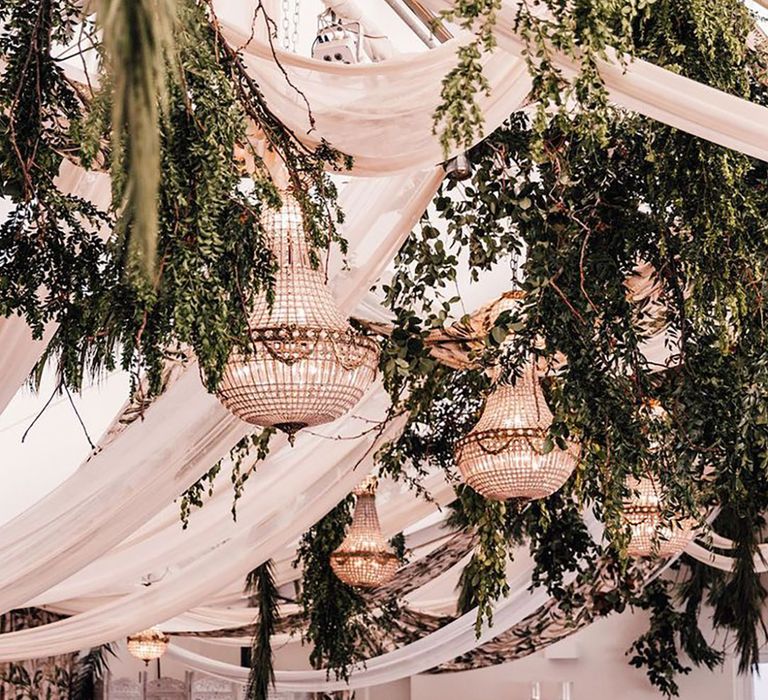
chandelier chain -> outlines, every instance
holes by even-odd
[[[297,47],[299,27],[300,7],[300,0],[293,0],[294,5],[293,20],[293,30],[291,38],[291,48],[294,53],[296,53]]]
[[[286,51],[291,51],[295,53],[298,41],[300,10],[300,0],[282,0],[281,15],[281,32],[280,43],[282,48]]]
[[[281,44],[282,48],[287,51],[290,49],[290,0],[282,0],[281,15],[281,30],[282,28]]]

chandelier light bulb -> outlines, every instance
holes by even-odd
[[[632,495],[623,502],[623,519],[630,529],[631,537],[626,553],[631,557],[652,557],[667,558],[681,554],[694,537],[694,524],[690,518],[677,522],[669,522],[663,516],[663,502],[652,478],[644,477],[640,479],[631,479],[628,485]]]
[[[465,483],[486,498],[499,501],[514,499],[525,501],[547,497],[563,486],[576,467],[572,450],[561,450],[556,446],[548,452],[543,449],[553,417],[545,402],[534,364],[529,364],[514,384],[502,381],[496,384],[489,395],[479,421],[469,433],[458,441],[455,454],[456,461]]]
[[[242,420],[263,427],[274,427],[293,437],[299,429],[336,420],[351,410],[374,380],[379,356],[379,346],[370,338],[353,330],[347,319],[343,318],[326,284],[323,269],[311,263],[300,206],[292,195],[285,193],[280,211],[269,209],[262,216],[263,225],[278,266],[275,278],[273,303],[270,308],[265,292],[257,299],[249,321],[250,353],[236,351],[230,356],[218,389],[219,398],[225,407]]]
[[[158,659],[164,655],[169,643],[169,637],[156,627],[152,627],[136,634],[127,637],[127,647],[130,654],[143,661],[147,666],[151,660]]]
[[[331,555],[331,567],[338,578],[348,585],[364,588],[374,588],[388,582],[394,577],[399,565],[397,557],[382,535],[375,503],[376,479],[370,476],[354,492],[357,498],[352,522],[343,542]]]

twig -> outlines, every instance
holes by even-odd
[[[25,439],[32,428],[40,418],[49,406],[57,392],[60,390],[63,384],[63,379],[60,379],[53,391],[41,410],[40,410],[31,423],[22,435],[21,442],[24,443]]]
[[[69,390],[65,382],[62,381],[61,383],[68,398],[74,412],[80,424],[84,434],[92,450],[96,450],[97,449],[90,436],[83,420],[76,406]]]

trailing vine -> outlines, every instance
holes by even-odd
[[[519,519],[515,532],[529,540],[536,565],[535,583],[560,596],[564,571],[586,573],[601,552],[579,521],[586,507],[602,521],[618,567],[625,568],[626,527],[621,514],[628,476],[652,475],[660,483],[666,502],[665,518],[700,518],[714,504],[738,508],[744,520],[738,529],[715,523],[737,541],[735,572],[706,583],[717,625],[734,629],[743,671],[757,662],[756,648],[765,633],[758,618],[765,593],[752,563],[768,486],[765,476],[765,329],[763,319],[767,240],[765,164],[609,105],[598,67],[610,48],[647,59],[698,80],[764,105],[764,57],[748,46],[754,20],[740,3],[658,1],[653,3],[539,3],[548,13],[536,13],[524,2],[515,24],[527,47],[537,109],[515,115],[468,154],[475,170],[467,183],[447,182],[434,200],[434,210],[400,250],[393,279],[383,288],[396,322],[386,342],[382,369],[393,400],[420,416],[379,453],[391,474],[441,467],[453,478],[452,442],[472,425],[485,385],[478,384],[464,397],[454,390],[464,371],[439,366],[426,340],[431,329],[443,326],[455,311],[454,282],[467,254],[470,280],[509,260],[513,286],[525,291],[525,300],[498,321],[499,336],[485,341],[490,348],[511,333],[502,353],[467,351],[468,365],[497,361],[510,372],[533,356],[545,367],[547,399],[555,415],[550,438],[556,443],[575,435],[581,445],[580,465],[562,494],[530,506]],[[453,115],[456,121],[443,123],[443,137],[456,142],[478,128],[467,105],[482,83],[454,83],[436,117]],[[651,680],[666,692],[675,690],[662,648],[641,641],[637,661],[651,668]],[[479,40],[498,19],[495,8],[479,3],[457,3],[454,17],[478,29]],[[484,562],[486,581],[466,569],[464,578],[502,595],[505,547],[487,547],[493,560]],[[692,645],[691,625],[702,609],[683,586],[686,619],[672,624]],[[578,61],[575,79],[566,82],[552,59],[557,51]],[[442,433],[441,422],[458,405],[469,425]],[[663,329],[666,351],[649,358],[647,349]],[[574,540],[558,546],[568,518],[576,518]],[[610,606],[618,610],[635,596],[629,585]],[[648,410],[658,400],[663,411]]]
[[[656,579],[645,587],[642,594],[633,602],[641,609],[650,611],[650,629],[636,640],[627,653],[631,655],[629,663],[636,668],[645,668],[650,682],[667,697],[677,696],[679,692],[676,676],[690,673],[691,668],[683,663],[680,657],[682,651],[696,666],[703,666],[711,670],[723,662],[724,654],[708,645],[698,627],[698,611],[690,607],[682,611],[677,610],[673,602],[672,583],[663,579]]]
[[[271,559],[250,572],[246,579],[245,592],[249,595],[250,605],[258,608],[257,625],[251,646],[250,671],[246,693],[248,700],[267,700],[275,683],[274,666],[274,656],[271,644],[271,638],[275,633],[280,619],[279,610],[279,594],[274,576],[274,566]]]
[[[269,453],[269,443],[276,430],[268,428],[248,435],[239,440],[229,452],[228,461],[231,465],[230,481],[233,487],[233,498],[231,510],[233,519],[237,520],[237,505],[243,493],[246,482],[255,472],[261,462],[265,460]],[[188,488],[184,492],[180,498],[180,516],[183,528],[187,529],[193,509],[204,507],[206,497],[213,497],[215,481],[225,460],[221,459]],[[243,465],[247,459],[251,464],[243,471]]]
[[[253,128],[261,133],[286,164],[314,247],[342,244],[335,187],[323,170],[348,166],[350,161],[326,144],[309,150],[271,113],[255,81],[246,74],[240,55],[225,43],[206,3],[189,0],[176,4],[176,20],[155,28],[142,20],[127,37],[146,59],[135,75],[124,75],[119,51],[132,51],[129,45],[109,40],[119,34],[120,12],[101,46],[95,31],[86,40],[75,30],[80,8],[67,0],[15,0],[3,6],[0,57],[7,65],[0,97],[5,126],[0,133],[0,179],[3,193],[13,198],[17,206],[0,228],[0,312],[22,314],[39,337],[47,320],[58,321],[59,328],[46,356],[56,358],[67,386],[78,389],[85,375],[121,368],[150,377],[150,391],[158,392],[164,359],[188,347],[194,351],[207,387],[214,390],[227,357],[235,346],[248,350],[246,322],[254,297],[270,289],[275,265],[263,239],[260,221],[261,208],[279,206],[279,196],[253,142]],[[57,189],[54,183],[63,155],[90,169],[110,164],[113,187],[111,215]],[[99,78],[86,85],[74,84],[50,53],[54,42],[105,55]],[[157,236],[152,235],[152,207],[139,207],[134,198],[151,199],[152,177],[138,167],[154,168],[133,152],[134,146],[157,154],[164,184],[157,198]],[[234,153],[245,148],[254,161],[250,188],[242,188],[243,170]],[[146,20],[155,11],[143,6],[135,8]],[[151,260],[151,240],[156,239],[156,257]],[[106,243],[98,234],[106,226]],[[158,149],[150,145],[157,134]]]
[[[301,592],[299,598],[305,630],[304,637],[311,647],[309,660],[313,668],[326,669],[329,676],[332,671],[336,679],[348,680],[351,665],[382,652],[376,645],[376,635],[370,633],[375,630],[387,628],[390,620],[396,619],[398,603],[393,600],[379,602],[373,609],[359,590],[342,582],[331,569],[330,555],[342,542],[352,518],[353,497],[349,496],[304,534],[299,544],[294,566],[302,566]]]

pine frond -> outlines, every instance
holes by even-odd
[[[119,226],[122,235],[127,237],[128,251],[147,273],[154,268],[158,231],[158,196],[160,179],[161,145],[159,124],[160,107],[165,101],[169,65],[174,64],[174,34],[177,23],[176,0],[102,0],[96,19],[103,32],[103,48],[112,86],[112,161],[113,199],[120,212]]]
[[[95,686],[97,681],[104,678],[109,668],[109,656],[117,656],[111,644],[106,644],[91,649],[88,653],[79,657],[73,670],[71,678],[70,700],[92,700],[95,696]]]
[[[249,700],[266,700],[275,681],[271,640],[279,620],[279,594],[274,576],[274,567],[271,559],[250,572],[246,579],[245,592],[249,597],[251,604],[258,607],[257,626],[252,642],[251,653],[251,666],[246,695]]]

